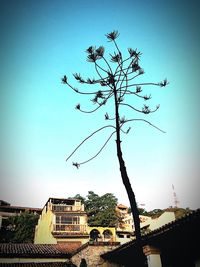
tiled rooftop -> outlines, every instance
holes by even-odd
[[[69,256],[70,255],[81,246],[81,242],[67,242],[69,243],[57,244],[53,244],[55,245],[49,244],[5,244],[0,244],[0,257],[14,257],[18,256],[26,258],[31,256],[32,257],[52,258],[65,257]]]
[[[165,233],[166,234],[170,235],[171,232],[173,234],[178,233],[183,236],[185,236],[187,232],[188,233],[190,228],[190,235],[193,236],[194,234],[199,235],[200,215],[200,209],[197,209],[187,214],[182,217],[164,225],[163,226],[148,233],[143,235],[142,238],[143,243],[151,241],[158,237],[159,238],[163,236],[164,241],[166,237],[164,237]],[[134,239],[133,241],[131,241],[121,245],[115,249],[113,249],[113,250],[103,254],[102,257],[105,258],[110,255],[114,255],[114,254],[130,248],[133,250],[136,243]],[[194,232],[197,231],[198,229],[198,232]]]
[[[66,266],[65,263],[61,262],[48,262],[46,263],[0,263],[0,267],[62,267]]]

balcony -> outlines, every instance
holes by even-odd
[[[55,224],[54,226],[53,224],[53,229],[52,233],[54,237],[62,237],[85,236],[89,236],[86,230],[86,226],[85,225],[73,224]]]
[[[84,211],[84,206],[82,205],[77,206],[73,205],[68,205],[62,204],[64,205],[58,205],[52,204],[52,211],[55,212],[80,212]]]

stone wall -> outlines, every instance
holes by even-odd
[[[98,244],[87,244],[83,246],[82,247],[71,259],[73,263],[79,267],[80,265],[81,259],[83,258],[85,259],[87,263],[87,267],[121,267],[120,265],[108,262],[109,261],[106,261],[102,258],[99,256],[102,254],[112,250],[117,246],[117,243],[105,244],[106,243],[102,244],[100,243]]]

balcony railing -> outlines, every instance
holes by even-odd
[[[74,233],[86,233],[86,227],[85,225],[73,224],[55,224],[53,227],[53,231],[55,232],[59,232]]]
[[[83,204],[82,206],[80,205],[81,206],[67,205],[54,205],[53,203],[52,207],[52,211],[55,212],[63,212],[78,211],[84,211]]]

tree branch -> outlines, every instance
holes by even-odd
[[[106,128],[112,128],[117,129],[112,125],[108,125],[104,126],[100,128],[92,133],[81,142],[73,151],[67,158],[66,161],[68,161],[72,156],[83,144],[84,143],[94,135],[102,130]]]
[[[143,113],[143,111],[141,110],[139,110],[130,105],[126,103],[119,103],[119,105],[122,105],[127,106],[134,110],[138,112]]]
[[[144,119],[128,119],[130,120],[126,120],[124,123],[124,124],[128,122],[137,121],[141,121],[146,123],[158,130],[163,133],[167,133],[158,127],[154,125],[148,121]]]
[[[98,107],[92,110],[88,111],[83,110],[80,108],[80,104],[77,105],[76,108],[77,109],[83,113],[92,113],[96,111],[100,108],[105,104],[106,104],[106,99],[105,101],[104,99],[105,103],[100,103],[102,104],[98,103],[100,105]]]
[[[76,88],[72,86],[67,82],[64,84],[66,84],[75,92],[79,94],[86,95],[94,95],[98,92],[97,91],[91,92],[84,92],[80,91]],[[110,90],[104,90],[101,92],[105,93],[110,92]]]
[[[87,160],[83,162],[79,163],[73,163],[73,165],[77,167],[77,168],[81,166],[79,165],[82,165],[86,163],[87,163],[95,158],[100,154],[107,144],[113,135],[116,131],[112,132],[111,134],[104,144],[101,148],[94,156]]]
[[[156,86],[161,86],[160,83],[154,83],[150,82],[152,83],[141,83],[128,85],[128,87],[139,86],[153,85]],[[126,86],[122,86],[124,87],[121,87],[121,89],[126,88]]]

